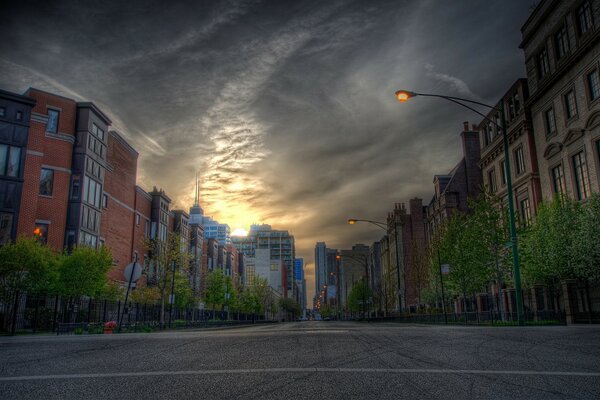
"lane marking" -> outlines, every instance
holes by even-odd
[[[577,372],[557,371],[497,370],[464,370],[442,369],[403,369],[381,368],[316,368],[280,368],[246,369],[200,370],[126,372],[74,374],[18,376],[8,376],[0,377],[0,382],[47,380],[84,379],[125,377],[168,376],[209,375],[279,373],[358,373],[413,374],[455,374],[478,375],[510,375],[535,376],[600,377],[600,372]]]

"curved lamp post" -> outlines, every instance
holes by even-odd
[[[394,216],[394,228],[395,242],[396,268],[397,274],[398,296],[398,307],[399,311],[403,311],[403,306],[404,304],[402,300],[403,298],[401,287],[400,262],[399,254],[398,249],[398,241],[397,224],[395,214]],[[370,223],[382,229],[387,232],[387,224],[383,222],[370,220],[366,219],[362,219],[350,218],[348,220],[348,224],[353,225],[357,222],[365,222]],[[388,252],[389,250],[389,236],[386,236],[387,242]]]
[[[518,325],[524,325],[524,312],[518,251],[514,206],[513,190],[510,165],[509,142],[507,129],[504,128],[507,126],[504,111],[504,103],[502,99],[499,108],[479,102],[467,99],[457,97],[434,94],[418,93],[406,90],[399,90],[394,93],[398,101],[405,102],[410,99],[417,96],[434,97],[441,98],[457,104],[474,112],[493,124],[502,132],[505,161],[505,171],[507,184],[509,216],[509,222],[511,239],[510,241],[512,250],[517,310]],[[501,119],[501,126],[496,123],[483,114],[464,102],[478,105],[499,112]]]

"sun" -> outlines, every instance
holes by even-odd
[[[242,228],[236,228],[231,234],[231,236],[246,236],[248,235],[248,231]]]

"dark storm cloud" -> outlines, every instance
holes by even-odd
[[[137,2],[14,2],[2,10],[9,22],[0,27],[0,87],[20,93],[31,86],[94,102],[113,118],[114,126],[140,151],[140,178],[146,187],[163,186],[180,207],[187,208],[193,197],[194,172],[202,174],[202,196],[206,212],[234,225],[250,216],[295,234],[298,254],[311,264],[315,241],[326,241],[329,246],[346,248],[355,242],[369,243],[381,236],[381,231],[369,226],[348,227],[345,222],[350,215],[383,220],[393,204],[419,195],[427,203],[431,196],[433,174],[447,172],[460,158],[459,132],[464,120],[478,121],[471,113],[439,101],[421,98],[400,106],[392,97],[397,88],[461,95],[493,104],[515,79],[524,75],[522,54],[518,48],[521,27],[529,12],[530,1],[239,1]]]

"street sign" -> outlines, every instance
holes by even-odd
[[[441,273],[444,275],[448,275],[450,272],[450,265],[448,264],[442,264],[441,267]]]
[[[172,304],[170,305],[174,304],[175,300],[175,295],[173,294],[172,293],[169,297],[169,304]]]
[[[136,262],[132,262],[125,267],[124,273],[125,281],[129,282],[131,278],[132,283],[137,281],[141,276],[142,272],[142,268],[140,264]]]

